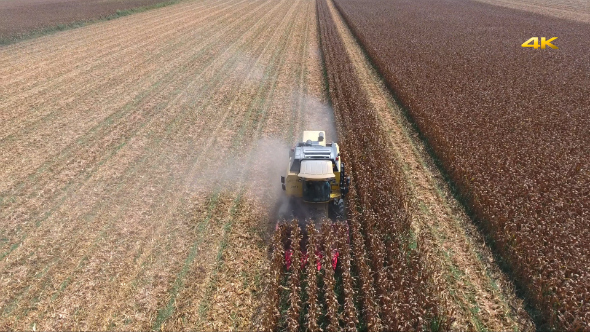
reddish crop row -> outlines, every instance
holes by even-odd
[[[294,331],[304,330],[315,331],[319,330],[338,331],[345,327],[349,330],[356,330],[357,319],[353,299],[354,292],[350,276],[350,257],[349,250],[343,248],[348,245],[338,240],[338,236],[346,236],[345,225],[330,225],[330,221],[323,221],[319,231],[310,220],[306,229],[306,247],[302,249],[302,231],[295,219],[291,224],[282,224],[276,233],[271,245],[272,251],[271,276],[265,298],[260,329],[267,331],[283,330]],[[344,252],[345,261],[341,267],[335,268],[340,251]],[[344,310],[340,305],[344,302]],[[343,311],[349,315],[343,316]],[[348,282],[342,283],[345,278]]]
[[[428,281],[429,275],[422,265],[418,252],[410,249],[410,219],[406,213],[405,202],[407,191],[400,167],[394,163],[392,158],[386,158],[389,154],[388,140],[356,76],[355,71],[325,0],[318,1],[318,15],[321,43],[330,94],[343,153],[343,158],[351,171],[354,185],[348,198],[351,245],[354,253],[353,270],[358,274],[361,316],[369,329],[404,330],[420,328],[432,319],[439,316],[438,307]]]
[[[538,318],[541,327],[554,327],[562,329],[590,328],[590,187],[590,50],[587,42],[590,29],[588,25],[472,2],[452,0],[335,0],[338,8],[393,92],[405,106],[459,192],[534,307],[541,313]],[[534,37],[558,37],[555,43],[560,49],[528,49],[519,47],[525,40]],[[365,207],[364,195],[371,191],[364,182],[358,185],[361,206]],[[380,141],[374,139],[373,145],[351,150],[362,153],[378,147]],[[355,118],[347,115],[338,120],[354,124]],[[345,95],[336,98],[349,102]],[[348,139],[346,152],[352,147]],[[383,216],[377,215],[375,220],[384,220]],[[373,170],[382,168],[372,164]]]
[[[281,225],[272,242],[271,269],[262,310],[260,329],[266,331],[286,330],[291,331],[307,330],[312,331],[400,330],[409,331],[431,327],[433,321],[447,323],[439,325],[439,330],[447,330],[452,322],[448,311],[441,317],[432,296],[427,293],[432,292],[425,272],[419,263],[417,254],[406,249],[405,254],[399,254],[390,260],[386,256],[396,252],[393,248],[375,248],[365,244],[365,237],[359,226],[359,221],[351,221],[351,228],[345,223],[332,224],[330,220],[323,220],[319,231],[310,220],[307,227],[306,248],[299,248],[302,240],[301,230],[297,222]],[[379,237],[366,236],[375,239]]]

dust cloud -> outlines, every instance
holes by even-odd
[[[223,148],[206,162],[206,166],[190,179],[186,179],[191,191],[214,191],[218,188],[227,188],[231,190],[238,190],[245,185],[250,195],[269,200],[269,196],[281,196],[281,188],[280,177],[286,174],[289,158],[289,151],[301,138],[304,130],[322,130],[326,132],[326,138],[328,142],[338,142],[338,137],[334,122],[333,112],[331,107],[316,97],[307,94],[303,95],[293,92],[293,98],[297,98],[303,102],[301,123],[296,126],[295,141],[291,143],[276,137],[262,138],[251,144],[240,149]]]
[[[249,195],[258,198],[267,200],[273,196],[279,196],[281,190],[280,176],[285,174],[288,163],[288,154],[290,147],[283,141],[271,138],[263,138],[255,142],[251,147],[247,147],[241,152],[220,154],[217,159],[208,164],[204,169],[191,179],[187,179],[191,190],[197,192],[211,192],[219,190],[223,191],[227,190],[238,191],[245,187]]]
[[[331,106],[314,96],[306,94],[302,96],[303,104],[303,128],[300,134],[299,132],[297,138],[300,141],[303,130],[322,130],[326,132],[326,138],[328,142],[332,141],[337,142],[338,138],[337,132],[335,126],[334,114]]]

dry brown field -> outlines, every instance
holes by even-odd
[[[590,328],[588,241],[590,232],[587,221],[590,210],[590,155],[588,134],[590,101],[588,91],[590,66],[587,37],[590,33],[590,25],[573,21],[471,1],[441,0],[336,0],[335,3],[392,92],[405,107],[408,115],[430,146],[440,165],[487,240],[529,304],[538,329],[575,330]],[[559,36],[561,45],[553,52],[532,52],[520,46],[525,35],[544,35]],[[482,47],[481,40],[493,42],[494,47]]]
[[[515,9],[571,20],[587,23],[590,23],[590,2],[583,0],[475,0],[482,2],[505,7]]]
[[[125,14],[129,11],[169,3],[165,0],[101,0],[97,1],[79,0],[4,0],[0,2],[0,43],[9,43],[26,37],[51,31],[64,29],[72,25],[80,25],[84,23],[103,18],[112,17]]]
[[[512,285],[462,206],[455,198],[420,137],[392,96],[332,0],[192,0],[0,47],[0,330],[242,330],[302,327],[375,331],[384,329],[409,330],[436,326],[458,330],[534,330],[534,325]],[[312,263],[295,273],[284,266],[281,241],[271,244],[277,210],[282,196],[279,178],[286,169],[288,149],[305,130],[327,130],[327,139],[342,142],[353,179],[348,243],[343,230],[327,244],[342,251],[339,268],[330,270],[330,256],[324,256],[321,272]],[[316,299],[310,302],[306,289],[309,275],[318,276]],[[271,308],[277,315],[271,324],[260,323]],[[335,236],[324,226],[318,239]],[[299,307],[289,306],[303,288]],[[264,307],[265,294],[277,295]],[[389,238],[401,238],[399,249]],[[34,5],[48,0],[26,0]],[[0,7],[17,0],[4,0]]]
[[[259,301],[264,274],[268,268],[266,235],[270,216],[280,191],[279,178],[287,159],[287,146],[298,138],[303,128],[328,130],[328,139],[333,138],[332,121],[323,92],[314,0],[206,0],[187,2],[14,44],[0,48],[0,247],[0,329],[53,330],[247,329]]]

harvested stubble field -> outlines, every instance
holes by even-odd
[[[42,34],[47,32],[61,30],[72,26],[79,25],[101,19],[119,16],[131,12],[172,3],[174,1],[166,0],[103,0],[99,1],[77,0],[2,0],[0,4],[0,44],[14,42],[24,38]]]
[[[270,213],[280,193],[279,176],[286,164],[288,147],[305,128],[328,129],[328,139],[334,134],[323,92],[314,2],[309,0],[281,1],[204,0],[187,2],[0,48],[0,325],[0,329],[51,330],[249,329],[251,316],[259,305],[262,283],[268,267],[265,237]]]
[[[541,327],[563,329],[590,328],[590,254],[590,161],[590,92],[590,45],[585,42],[590,32],[590,25],[475,2],[422,0],[335,0],[338,7],[389,87],[404,105],[464,201],[529,301]],[[557,36],[558,50],[535,50],[519,47],[523,42],[533,36]]]

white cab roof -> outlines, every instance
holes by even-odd
[[[331,160],[302,160],[301,165],[300,172],[298,176],[301,178],[310,179],[318,179],[316,180],[325,179],[331,179],[335,177],[333,172]]]

